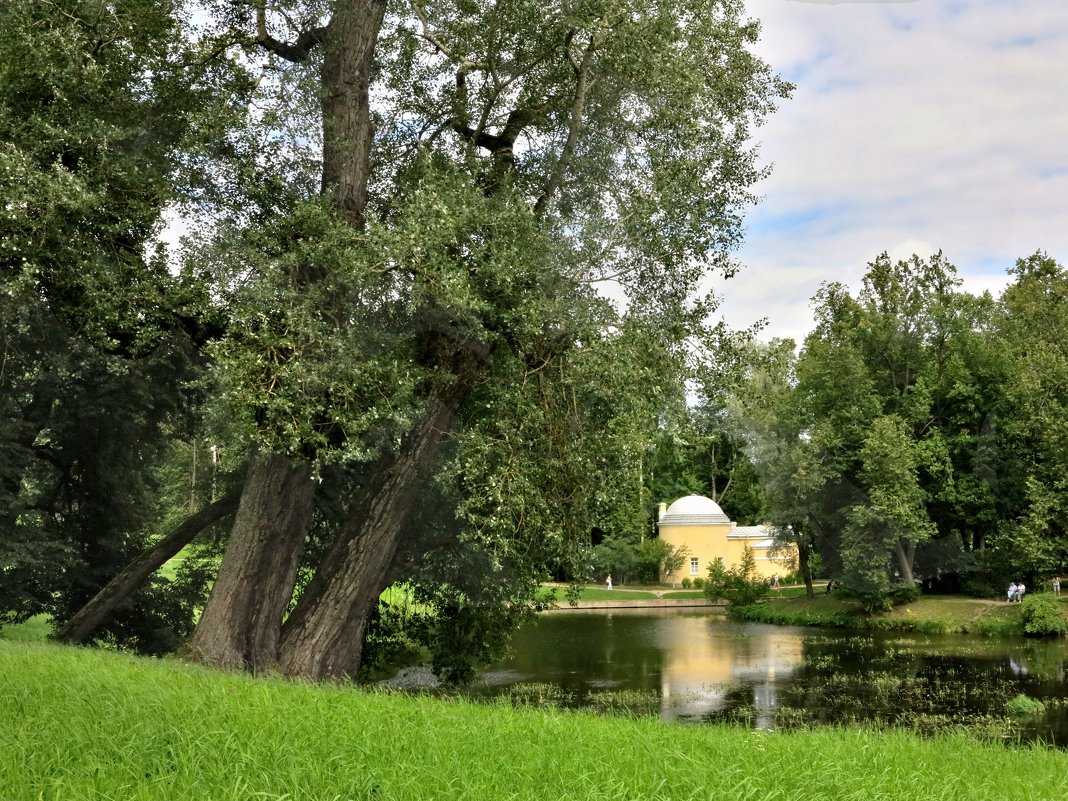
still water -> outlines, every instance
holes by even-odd
[[[1068,687],[1065,680],[1068,640],[988,639],[976,636],[869,633],[737,623],[709,613],[662,610],[602,610],[597,612],[565,611],[544,614],[521,630],[513,640],[513,655],[485,672],[482,693],[506,695],[525,703],[544,703],[644,714],[685,722],[732,722],[770,730],[826,724],[900,726],[924,732],[964,729],[980,736],[1045,741],[1068,747]],[[1021,714],[1028,698],[1043,702],[1044,708]]]

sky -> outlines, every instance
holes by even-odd
[[[823,281],[841,281],[856,293],[868,263],[885,250],[895,259],[941,252],[956,266],[966,291],[998,293],[1009,281],[1006,271],[1016,261],[1041,249],[1062,264],[1068,262],[1068,2],[1062,0],[747,0],[748,14],[762,22],[762,40],[755,50],[797,88],[756,133],[763,162],[772,164],[772,175],[755,188],[762,201],[748,211],[745,243],[735,255],[745,268],[737,277],[713,282],[723,301],[719,312],[731,326],[742,327],[768,317],[762,338],[791,337],[799,343],[812,327],[810,300]]]

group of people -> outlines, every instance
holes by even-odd
[[[1007,591],[1007,602],[1021,602],[1026,589],[1025,583],[1013,581],[1010,584]],[[1061,581],[1059,576],[1054,576],[1051,580],[1051,587],[1054,595],[1060,596],[1061,586]]]

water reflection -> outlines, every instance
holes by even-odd
[[[603,699],[606,690],[640,700],[641,711],[657,711],[664,720],[741,722],[760,728],[859,723],[902,726],[925,732],[961,728],[986,736],[1027,736],[1068,745],[1068,693],[1065,683],[1066,641],[998,640],[960,636],[872,634],[736,623],[705,612],[658,610],[613,610],[593,612],[568,611],[546,614],[519,632],[513,643],[513,656],[486,672],[486,692],[507,694],[519,687],[540,687],[542,698],[569,706],[591,706],[591,699]],[[1045,702],[1043,714],[1024,721],[1009,721],[1005,708],[1020,694]]]
[[[757,727],[772,727],[777,704],[779,687],[803,662],[803,638],[796,630],[781,630],[780,636],[768,637],[758,630],[703,616],[673,617],[667,614],[658,622],[656,642],[664,653],[664,664],[661,676],[661,715],[666,719],[709,719],[737,704],[740,690],[749,695]]]

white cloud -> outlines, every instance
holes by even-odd
[[[739,326],[769,316],[769,335],[802,336],[812,326],[808,300],[823,280],[841,280],[856,289],[867,262],[884,249],[896,257],[942,250],[960,271],[967,287],[1000,288],[1013,261],[1042,248],[1062,261],[1068,254],[1068,164],[1068,116],[1062,111],[1068,80],[1062,54],[1068,50],[1068,5],[1059,0],[887,3],[750,0],[749,12],[764,23],[760,54],[798,86],[794,97],[758,131],[764,158],[775,163],[773,175],[758,188],[765,201],[750,216],[752,230],[739,256],[748,268],[737,278],[720,284],[725,318]]]

